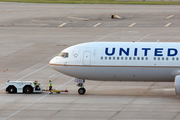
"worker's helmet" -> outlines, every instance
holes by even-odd
[[[51,82],[51,80],[48,81]]]

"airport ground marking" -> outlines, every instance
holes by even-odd
[[[98,23],[93,26],[94,27],[96,27],[102,24],[103,23]]]
[[[2,120],[6,120],[18,113],[30,106],[39,101],[48,95],[47,93],[46,95],[45,95],[33,102],[19,110],[9,116]],[[72,79],[68,81],[60,86],[55,89],[57,89],[65,85],[75,79],[73,77]]]
[[[48,78],[51,78],[55,76],[56,74],[53,75]]]
[[[97,42],[102,39],[112,35],[114,34],[118,34],[116,33],[113,33],[109,34],[100,38],[93,42]]]
[[[90,19],[84,18],[72,17],[68,17],[68,18],[80,20],[86,20],[86,21]]]
[[[8,119],[14,115],[18,113],[28,107],[32,105],[42,99],[46,96],[49,94],[47,94],[43,96],[37,100],[26,106],[12,114],[6,118],[2,120],[7,120]]]
[[[3,102],[5,103],[10,100],[10,98],[5,101]]]
[[[49,65],[50,64],[48,64],[44,66],[28,74],[24,76],[17,80],[15,81],[19,81],[28,76],[42,69],[43,69]]]
[[[128,27],[132,27],[138,23],[133,23],[128,26]]]
[[[57,27],[62,27],[68,23],[62,23],[62,24]]]
[[[156,33],[153,33],[149,34],[145,36],[137,41],[135,42],[138,42],[149,36],[153,34],[154,34]]]
[[[63,86],[72,81],[73,80],[75,79],[73,78],[70,80],[58,87],[55,89],[58,89]]]
[[[126,38],[124,37],[120,38],[122,39]]]
[[[43,69],[49,65],[50,64],[48,64],[44,66],[28,74],[22,77],[15,81],[19,81],[23,79],[24,78],[25,78],[30,75],[42,69]],[[0,90],[5,89],[5,87],[1,88]]]
[[[169,15],[171,16],[166,17],[166,19],[169,19],[175,16],[173,15]]]
[[[168,23],[163,27],[168,27],[173,23]]]

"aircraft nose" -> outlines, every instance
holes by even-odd
[[[49,65],[51,67],[54,69],[55,69],[55,67],[58,61],[58,57],[57,56],[55,57],[54,58],[50,60]]]

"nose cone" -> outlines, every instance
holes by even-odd
[[[58,57],[57,56],[55,57],[54,58],[50,60],[49,65],[51,68],[55,69],[55,67],[58,61]]]

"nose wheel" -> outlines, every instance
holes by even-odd
[[[82,95],[86,92],[86,89],[84,88],[79,88],[78,91],[79,94]]]
[[[86,90],[84,87],[83,83],[86,81],[82,79],[77,79],[76,77],[75,82],[79,83],[76,85],[81,88],[78,89],[78,93],[81,95],[85,94]]]

